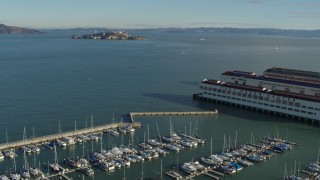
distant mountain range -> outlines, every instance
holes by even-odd
[[[127,31],[140,33],[147,32],[156,32],[179,33],[211,33],[215,34],[236,35],[251,35],[274,36],[282,36],[303,37],[320,37],[320,30],[291,30],[285,29],[263,28],[234,28],[226,27],[222,28],[218,27],[217,28],[213,27],[186,28],[176,28],[161,28],[139,29],[126,29]],[[83,28],[63,29],[59,29],[43,30],[43,32],[37,30],[18,27],[11,26],[7,26],[3,24],[0,24],[0,34],[13,34],[36,33],[41,33],[45,32],[50,33],[50,31],[90,31],[95,32],[95,31],[99,32],[110,31],[119,31],[119,29],[97,28]]]
[[[0,24],[0,34],[25,34],[29,33],[30,35],[30,33],[34,34],[43,33],[37,30],[30,29],[18,27],[12,26],[7,26],[3,24]]]
[[[126,29],[126,31],[143,33],[144,32],[156,32],[179,33],[212,33],[216,34],[235,35],[252,35],[273,36],[281,36],[304,37],[320,37],[320,30],[291,30],[285,29],[263,28],[233,28],[227,27],[223,28],[205,27],[200,27],[198,28],[161,28],[139,29]],[[69,30],[78,31],[92,31],[92,32],[96,31],[100,32],[107,31],[119,31],[119,29],[94,28],[77,28],[73,29],[69,29]]]
[[[320,37],[320,30],[289,30],[283,29],[263,28],[228,28],[230,27],[222,28],[210,28],[204,27],[202,28],[168,28],[148,29],[144,29],[144,31],[151,31],[168,32],[177,33],[184,32],[205,33],[225,34],[246,35],[264,35],[269,36],[267,35],[276,36],[285,36],[306,37]]]

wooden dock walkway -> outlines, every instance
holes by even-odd
[[[133,112],[129,113],[129,117],[131,120],[131,122],[134,122],[133,117],[138,116],[174,116],[191,115],[214,115],[218,114],[218,110],[213,110],[215,111],[208,111],[184,112]]]
[[[8,149],[13,148],[21,147],[25,145],[42,143],[45,142],[53,141],[53,140],[64,137],[74,136],[82,134],[86,134],[90,133],[101,132],[107,129],[119,127],[117,126],[123,126],[129,124],[133,126],[133,127],[137,127],[141,125],[140,124],[139,122],[134,122],[136,123],[116,123],[106,124],[98,126],[87,128],[70,131],[58,133],[44,136],[36,137],[24,140],[16,141],[0,144],[0,150]]]

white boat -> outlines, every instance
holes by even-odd
[[[87,136],[82,134],[78,136],[81,140],[82,138],[82,141],[87,142],[85,141],[90,141],[90,138]]]
[[[56,141],[59,146],[66,147],[67,145],[67,143],[59,139],[56,139]]]
[[[253,163],[248,161],[244,159],[239,159],[238,162],[243,165],[246,166],[252,166],[253,164]]]
[[[176,146],[171,144],[167,144],[166,146],[169,150],[178,152],[179,150],[180,152],[180,148]]]
[[[106,159],[107,158],[100,153],[96,152],[94,152],[93,155],[95,160],[100,161],[102,161]]]
[[[115,169],[115,168],[114,164],[106,161],[102,161],[98,163],[97,166],[103,170],[106,171],[110,171]]]
[[[114,160],[118,162],[123,166],[130,166],[131,164],[132,163],[128,160],[122,158],[118,158]]]
[[[29,169],[30,173],[31,174],[35,176],[38,176],[39,172],[39,169],[34,167],[30,167]]]
[[[134,152],[132,150],[126,147],[122,146],[120,146],[120,151],[121,151],[125,154],[131,154]]]
[[[202,157],[201,160],[203,162],[206,164],[213,166],[216,166],[218,163],[217,162],[212,160],[213,159],[207,158]]]
[[[115,147],[113,148],[109,151],[117,157],[119,157],[123,155],[123,153],[119,148]]]
[[[134,127],[133,129],[131,125],[127,125],[124,127],[124,131],[125,130],[128,132],[134,132],[135,131]]]
[[[20,180],[21,179],[21,175],[19,173],[15,172],[10,172],[10,179],[13,180]]]
[[[165,155],[169,153],[169,152],[164,150],[164,149],[157,147],[159,148],[155,148],[156,152],[157,152],[161,155]]]
[[[0,160],[4,159],[4,155],[0,150]]]
[[[131,154],[133,155],[129,156],[133,158],[137,160],[135,161],[141,162],[139,161],[144,161],[144,158],[141,158],[143,157],[136,154]]]
[[[40,151],[41,149],[36,145],[33,144],[29,146],[29,147],[33,153],[41,152]]]
[[[214,154],[209,157],[209,158],[214,161],[218,163],[222,163],[223,161],[224,160],[220,158],[216,155]]]
[[[9,180],[9,178],[5,175],[0,175],[0,180]]]
[[[185,140],[181,140],[180,144],[185,147],[192,147],[193,146],[192,143],[188,142],[190,141]]]
[[[154,139],[148,139],[148,141],[147,141],[150,145],[155,146],[161,146],[161,143],[157,141]]]
[[[85,175],[90,176],[94,175],[94,170],[93,169],[88,167],[86,167],[78,169],[85,174]]]
[[[89,164],[88,160],[84,158],[80,158],[78,161],[81,165],[81,167],[88,167],[89,165]]]
[[[93,134],[89,134],[88,137],[92,140],[99,140],[99,137]]]
[[[4,156],[10,158],[14,158],[16,155],[13,150],[7,149],[8,150],[4,150]]]
[[[23,145],[22,150],[27,153],[31,153],[32,151],[28,146],[24,146]]]
[[[68,145],[74,145],[76,143],[74,139],[75,138],[69,137],[66,137],[62,138],[62,140],[63,141]]]
[[[190,164],[196,168],[196,169],[201,171],[205,169],[205,165],[204,167],[203,165],[198,162],[200,161],[193,161],[189,162]]]
[[[114,157],[116,156],[109,151],[103,150],[102,149],[101,154],[107,158],[107,159],[111,159],[116,158]]]
[[[184,163],[183,166],[182,164],[180,168],[184,171],[189,172],[193,173],[191,172],[195,172],[198,170],[196,168],[189,163]]]
[[[30,175],[29,170],[23,168],[23,169],[20,170],[20,174],[23,179],[30,179]]]

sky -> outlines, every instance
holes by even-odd
[[[53,28],[99,27],[106,28],[155,28],[178,27],[182,28],[199,27],[226,27],[249,28],[269,28],[292,29],[320,29],[320,0],[112,0],[13,0],[0,0],[0,24],[23,27],[48,29]]]

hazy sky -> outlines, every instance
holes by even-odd
[[[0,0],[0,23],[17,26],[36,28],[59,28],[82,27],[130,28],[178,27],[243,27],[247,28],[254,27],[280,28],[287,29],[320,29],[320,0],[116,0],[112,1],[108,0]]]

